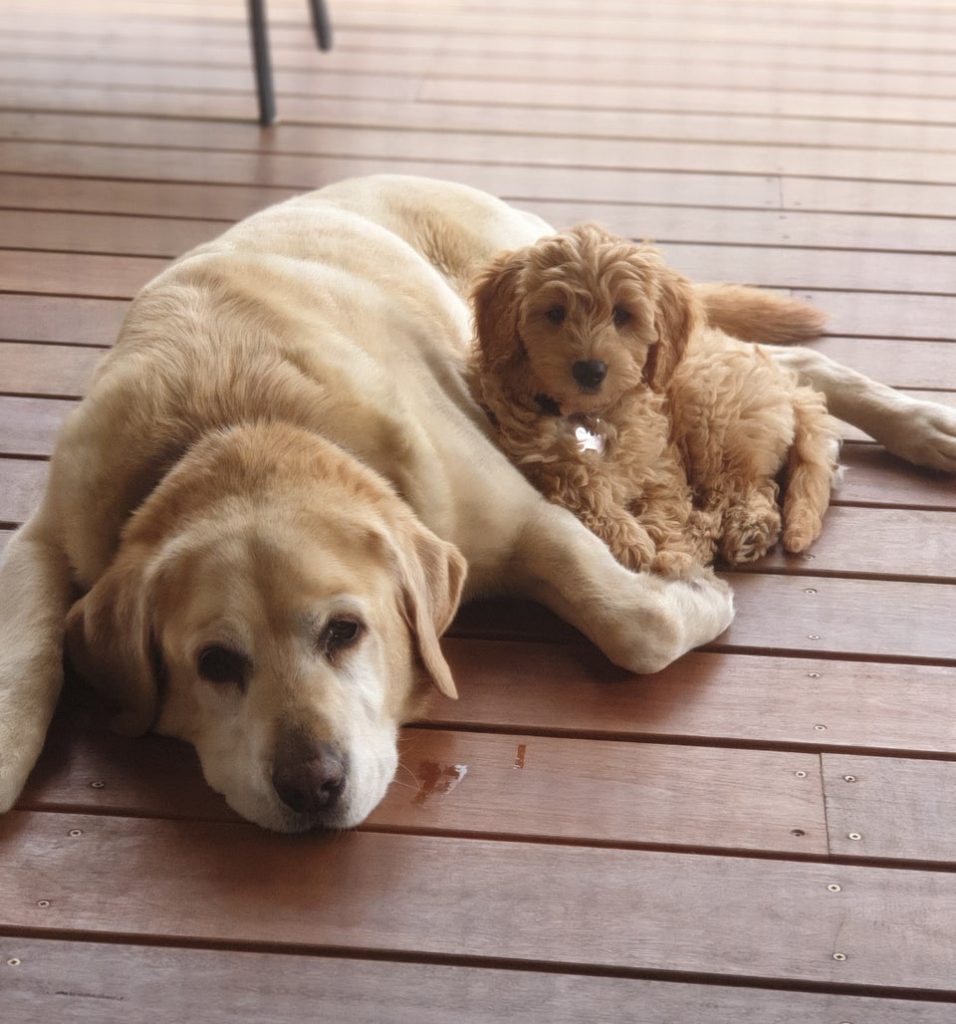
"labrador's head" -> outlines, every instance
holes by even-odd
[[[92,683],[109,691],[123,707],[117,724],[128,732],[155,731],[194,743],[207,781],[243,816],[268,828],[292,832],[313,827],[350,827],[362,821],[383,797],[397,766],[396,737],[399,724],[421,712],[432,684],[451,697],[456,690],[437,640],[457,609],[466,567],[457,549],[432,535],[382,481],[336,448],[290,428],[253,427],[218,435],[199,444],[161,484],[131,521],[113,564],[67,617],[67,648],[72,662]]]

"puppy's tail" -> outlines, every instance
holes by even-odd
[[[838,457],[840,446],[840,435],[836,421],[827,414],[824,396],[806,387],[798,387],[794,393],[795,435],[789,454],[786,486],[783,501],[783,543],[786,550],[792,553],[804,552],[820,534],[825,513],[829,504],[831,488],[838,472]]]
[[[815,339],[822,333],[826,318],[823,313],[800,301],[755,288],[729,284],[704,284],[695,286],[695,292],[704,304],[708,321],[731,336],[746,341],[771,344],[801,344]]]
[[[40,514],[19,530],[9,542],[0,570],[0,813],[9,810],[18,797],[40,753],[62,684],[62,656],[64,623],[72,595],[68,561],[59,544],[45,534]]]

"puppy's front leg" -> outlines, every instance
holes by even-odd
[[[520,532],[512,566],[520,591],[546,605],[592,640],[611,661],[635,673],[657,672],[689,650],[714,639],[729,625],[734,615],[731,589],[708,570],[700,570],[694,578],[673,580],[627,570],[614,557],[606,546],[569,512],[552,504],[536,502]]]
[[[533,482],[548,499],[572,512],[587,529],[603,540],[617,560],[628,569],[639,571],[649,569],[656,555],[656,546],[649,533],[628,510],[624,495],[608,476],[576,462],[566,463],[547,463],[534,475]]]
[[[916,400],[838,363],[817,351],[800,347],[791,349],[774,349],[772,354],[776,361],[798,373],[802,382],[810,385],[826,396],[828,408],[832,415],[863,430],[885,446],[888,451],[915,464],[940,471],[956,473],[956,411],[936,403]]]

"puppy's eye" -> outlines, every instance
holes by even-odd
[[[361,637],[364,627],[361,622],[353,618],[342,617],[331,619],[324,629],[321,639],[321,646],[323,654],[328,658],[332,659],[342,650],[354,645]]]
[[[201,650],[197,659],[197,668],[199,676],[211,683],[244,685],[250,668],[250,661],[244,654],[219,645],[209,645]]]
[[[559,325],[563,323],[566,317],[566,307],[559,305],[555,305],[546,311],[546,317],[552,324]]]
[[[614,323],[617,327],[621,327],[630,322],[632,318],[632,314],[622,307],[614,307],[613,314],[613,319]]]

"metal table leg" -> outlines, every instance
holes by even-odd
[[[323,51],[329,51],[332,46],[332,28],[324,0],[309,0],[311,15],[318,46]]]
[[[248,0],[248,8],[259,105],[259,120],[261,125],[271,125],[276,120],[276,107],[264,0]]]

